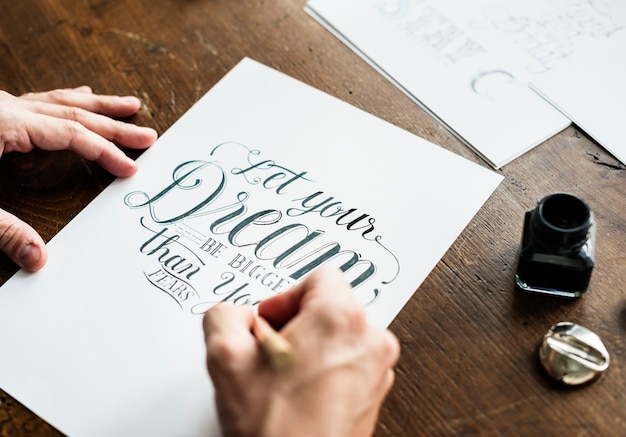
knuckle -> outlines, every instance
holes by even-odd
[[[397,338],[388,330],[381,330],[372,326],[367,336],[370,341],[371,355],[379,357],[380,363],[385,367],[393,367],[398,360],[400,355],[400,344]]]
[[[65,136],[66,140],[65,142],[70,150],[76,150],[77,146],[77,140],[81,133],[85,128],[77,121],[73,119],[67,119],[63,124],[63,128],[65,131]],[[91,157],[87,157],[88,159]]]
[[[18,99],[29,100],[36,100],[39,93],[31,91],[19,95]],[[0,94],[0,98],[13,97],[13,96],[8,93],[2,92]]]
[[[219,369],[222,372],[227,372],[234,368],[234,363],[238,362],[238,351],[225,336],[220,335],[211,336],[207,343],[207,366],[209,370]]]
[[[352,332],[357,332],[362,330],[366,326],[366,322],[364,310],[354,301],[347,299],[343,299],[339,302],[334,302],[332,307],[326,302],[319,301],[317,311],[327,327],[334,331],[341,330]]]
[[[236,363],[243,359],[245,353],[237,343],[233,341],[233,337],[229,331],[223,328],[223,321],[229,319],[236,307],[225,304],[218,304],[206,312],[203,317],[203,326],[205,335],[207,354],[207,365],[209,369],[217,370],[228,373],[233,371],[236,366]]]
[[[19,239],[23,229],[22,223],[18,220],[12,217],[11,217],[0,220],[0,250],[5,251],[10,251],[19,243]]]
[[[66,133],[74,134],[78,133],[81,130],[82,126],[79,122],[72,118],[68,118],[64,123],[64,129],[68,132]]]
[[[54,101],[58,103],[64,104],[68,101],[69,95],[69,94],[68,90],[62,89],[56,89],[48,92],[49,97]]]
[[[82,119],[85,112],[83,109],[75,106],[68,106],[66,109],[66,117],[70,120],[72,120],[77,121]]]
[[[343,316],[343,319],[351,325],[357,328],[362,328],[365,324],[365,314],[362,308],[355,302],[351,302],[350,304],[344,305],[341,308],[341,312]]]
[[[24,152],[28,152],[33,148],[29,137],[26,131],[15,126],[4,128],[0,125],[0,157],[5,152],[11,152],[15,151]]]

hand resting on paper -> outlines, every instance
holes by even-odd
[[[207,351],[207,366],[214,384],[217,409],[224,436],[368,436],[373,434],[381,405],[394,381],[393,367],[397,361],[400,351],[398,340],[390,331],[376,328],[367,323],[363,309],[351,295],[351,289],[338,269],[320,268],[293,289],[262,302],[259,307],[259,315],[267,320],[293,347],[294,355],[292,365],[288,369],[276,370],[269,365],[252,330],[255,317],[252,308],[219,303],[204,315],[204,328]]]
[[[114,143],[130,148],[141,149],[148,148],[155,140],[158,134],[152,129],[123,122],[110,117],[127,117],[137,112],[142,103],[135,97],[124,97],[94,94],[88,86],[72,89],[62,89],[39,93],[29,93],[18,97],[0,90],[0,154],[12,152],[29,152],[36,147],[47,151],[72,150],[86,159],[95,161],[115,176],[128,177],[136,172],[136,163],[124,154]],[[21,267],[29,271],[39,270],[47,261],[47,252],[44,241],[33,228],[8,212],[0,210],[0,249]]]

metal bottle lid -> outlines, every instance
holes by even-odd
[[[550,328],[543,337],[539,352],[539,357],[545,371],[554,379],[566,385],[581,385],[598,377],[609,367],[610,359],[608,351],[598,335],[586,328],[570,322],[559,322]]]

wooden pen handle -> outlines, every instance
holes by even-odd
[[[261,316],[256,316],[253,328],[253,334],[260,342],[264,353],[272,367],[277,370],[284,370],[291,366],[293,359],[293,346],[265,320]]]

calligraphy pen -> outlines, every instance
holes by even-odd
[[[270,365],[277,370],[283,370],[289,368],[293,361],[293,346],[262,317],[256,315],[252,330],[253,335],[258,339],[261,345],[263,352],[268,360]]]

